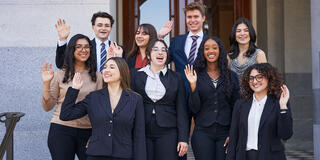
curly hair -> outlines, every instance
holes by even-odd
[[[196,72],[203,72],[206,70],[207,66],[207,61],[204,56],[204,46],[206,42],[210,39],[215,41],[218,44],[219,48],[218,66],[219,68],[221,80],[223,81],[224,85],[224,91],[227,96],[227,97],[231,97],[233,87],[231,81],[231,72],[228,68],[228,65],[227,52],[222,41],[218,38],[214,36],[206,36],[200,45],[197,57],[195,61],[195,67]]]
[[[231,59],[234,59],[238,57],[239,53],[239,46],[237,41],[236,40],[236,31],[239,24],[244,24],[248,27],[250,39],[249,43],[249,47],[245,54],[243,54],[247,57],[251,57],[249,56],[253,55],[257,48],[256,44],[255,46],[256,40],[256,33],[254,29],[254,28],[249,20],[245,18],[239,18],[235,23],[232,28],[232,31],[229,38],[230,44],[230,50],[229,55]]]
[[[281,87],[283,84],[283,79],[281,75],[278,71],[277,68],[273,67],[271,64],[267,63],[258,63],[260,64],[255,64],[247,68],[244,73],[241,82],[241,96],[245,99],[249,99],[253,95],[254,91],[250,88],[249,79],[251,71],[255,69],[256,70],[265,77],[268,81],[268,87],[267,85],[268,90],[267,94],[273,96],[277,97],[275,98],[280,98],[281,92]]]
[[[63,83],[65,83],[73,79],[75,72],[74,64],[75,62],[74,54],[75,50],[76,43],[78,39],[86,39],[91,47],[91,43],[90,40],[87,36],[80,34],[75,34],[70,40],[67,46],[65,54],[64,64],[63,68],[65,71],[64,80],[63,78]],[[86,67],[89,71],[92,81],[96,82],[97,77],[96,76],[97,67],[96,64],[96,56],[93,52],[93,50],[94,49],[90,48],[90,55],[86,62],[85,63]]]

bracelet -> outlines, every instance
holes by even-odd
[[[280,109],[280,113],[287,113],[288,109]]]

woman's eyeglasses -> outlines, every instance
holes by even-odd
[[[76,45],[75,48],[77,51],[82,51],[84,48],[85,51],[89,51],[91,47],[90,45],[83,45],[85,46],[80,45]]]
[[[254,82],[254,80],[255,78],[257,82],[261,82],[263,80],[264,76],[265,75],[259,74],[255,76],[249,76],[249,82]]]

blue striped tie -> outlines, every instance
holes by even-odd
[[[106,52],[105,43],[101,43],[101,53],[100,51],[101,55],[100,68],[100,70],[98,71],[102,72],[104,65],[106,62]]]
[[[200,37],[196,35],[192,35],[194,36],[191,36],[192,40],[193,40],[189,54],[188,62],[189,64],[193,64],[196,50],[197,48],[197,39]]]

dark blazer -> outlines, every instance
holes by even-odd
[[[146,125],[151,122],[152,112],[155,108],[156,116],[156,120],[157,124],[161,127],[176,127],[178,130],[178,142],[188,142],[189,136],[189,125],[188,115],[186,109],[186,102],[185,95],[184,91],[185,91],[183,83],[181,83],[182,79],[180,75],[172,70],[168,69],[164,76],[160,71],[160,79],[166,90],[164,97],[156,102],[153,102],[148,96],[145,91],[145,87],[147,78],[147,74],[143,71],[137,71],[140,69],[131,70],[131,88],[142,96],[144,100],[145,114],[145,121]]]
[[[56,57],[55,59],[57,68],[62,69],[63,65],[64,65],[65,53],[67,45],[68,44],[64,44],[66,45],[60,46],[57,45],[56,53]],[[95,38],[91,40],[92,50],[92,54],[96,56],[96,45]],[[125,54],[125,51],[122,46],[119,47],[122,47],[123,51],[123,58]],[[109,46],[111,43],[111,41],[109,41]]]
[[[97,91],[92,92],[82,101],[75,103],[79,91],[70,87],[67,92],[66,96],[61,108],[60,119],[66,121],[80,118],[87,114],[88,114],[92,127],[92,134],[86,154],[93,156],[108,156],[122,158],[132,158],[135,160],[146,160],[146,146],[145,137],[144,112],[143,101],[141,96],[133,92],[123,90],[122,94],[113,114],[112,115],[108,91],[108,87]]]
[[[280,113],[279,99],[268,95],[267,101],[266,101],[264,109],[261,116],[258,134],[258,160],[286,160],[284,152],[284,146],[280,140],[287,140],[293,135],[291,110],[288,103],[288,113]],[[249,100],[243,99],[238,100],[235,105],[230,133],[230,139],[229,143],[227,156],[227,160],[246,160],[246,149],[248,130],[248,117],[250,109],[252,104],[253,99],[252,96]]]
[[[224,126],[231,126],[232,113],[233,107],[236,101],[239,97],[239,87],[237,75],[229,69],[232,87],[232,94],[228,98],[224,92],[224,87],[225,83],[223,82],[222,78],[219,78],[216,89],[214,85],[206,71],[204,71],[197,73],[197,81],[195,91],[190,93],[189,100],[189,105],[190,109],[194,115],[195,125],[203,127],[210,127],[213,123],[217,123]]]
[[[137,54],[135,54],[133,55],[127,59],[126,60],[126,61],[128,65],[129,69],[134,69],[135,67],[136,60]]]
[[[185,76],[184,70],[186,65],[188,64],[188,60],[186,55],[185,52],[185,45],[187,37],[189,33],[188,31],[186,34],[178,36],[172,39],[169,49],[170,55],[170,61],[174,61],[176,70],[176,72],[180,73],[182,75],[185,85],[186,89],[185,93],[186,91],[187,98],[188,96],[190,91],[190,87],[188,82]],[[203,38],[203,39],[208,36],[204,33]]]

